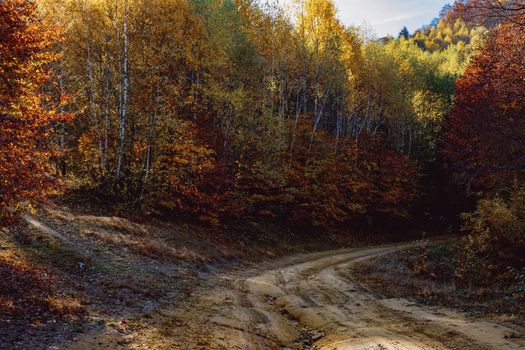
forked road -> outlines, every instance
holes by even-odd
[[[471,320],[465,315],[446,309],[421,306],[402,299],[383,299],[375,297],[361,286],[352,281],[350,266],[356,262],[392,252],[404,246],[390,246],[347,250],[290,258],[262,267],[255,267],[229,274],[218,274],[210,278],[209,285],[202,288],[183,304],[176,308],[159,310],[159,316],[168,329],[143,333],[127,345],[128,349],[152,348],[167,349],[350,349],[390,350],[449,349],[490,349],[511,350],[525,349],[525,334],[523,329],[508,324]]]

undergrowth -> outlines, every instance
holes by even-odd
[[[358,264],[355,268],[354,272],[358,279],[387,297],[405,297],[414,298],[420,302],[433,305],[453,306],[475,314],[490,316],[505,316],[520,323],[524,322],[525,308],[525,271],[510,267],[501,273],[497,273],[486,267],[487,259],[472,253],[467,247],[467,241],[456,243],[432,243],[428,241],[419,241],[414,247],[389,256]]]

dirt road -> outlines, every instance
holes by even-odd
[[[362,286],[353,282],[350,267],[356,262],[392,252],[404,246],[397,245],[309,254],[241,268],[232,272],[205,272],[201,283],[185,301],[172,307],[160,307],[152,313],[149,327],[140,327],[131,331],[108,330],[82,337],[68,347],[75,349],[250,349],[368,349],[372,350],[461,349],[517,349],[525,349],[525,331],[515,326],[470,319],[465,315],[447,309],[425,307],[400,299],[383,299],[375,297]]]

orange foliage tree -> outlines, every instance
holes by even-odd
[[[13,218],[21,202],[28,200],[41,199],[43,192],[53,186],[55,182],[49,175],[45,163],[52,153],[46,143],[52,129],[52,124],[63,118],[52,106],[51,98],[40,91],[49,78],[49,73],[46,67],[57,57],[48,50],[58,36],[57,31],[42,24],[37,14],[37,6],[35,2],[26,0],[6,0],[0,2],[0,171],[0,222],[5,222]]]
[[[150,192],[146,199],[145,207],[151,210],[175,212],[188,219],[197,219],[202,222],[217,224],[219,217],[218,205],[221,192],[214,181],[218,180],[216,169],[215,152],[197,137],[197,129],[194,123],[183,120],[178,120],[178,132],[169,139],[166,147],[158,157],[159,158],[152,170],[155,175],[152,180]]]
[[[494,29],[481,51],[472,61],[464,76],[458,80],[456,104],[448,120],[448,133],[445,140],[444,149],[449,161],[450,168],[459,182],[467,186],[469,190],[477,192],[496,192],[525,179],[525,67],[522,60],[525,54],[525,27],[507,24]]]

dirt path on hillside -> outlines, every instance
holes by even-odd
[[[392,246],[337,251],[318,254],[308,254],[265,263],[259,266],[247,266],[231,272],[207,272],[182,304],[152,310],[147,326],[129,326],[125,324],[88,334],[67,345],[69,349],[315,349],[321,350],[344,349],[397,350],[436,349],[468,349],[477,350],[488,349],[511,350],[525,349],[525,331],[512,325],[469,319],[466,315],[446,309],[420,306],[403,299],[383,299],[375,297],[362,286],[353,282],[349,267],[356,262],[392,252],[404,246]]]

